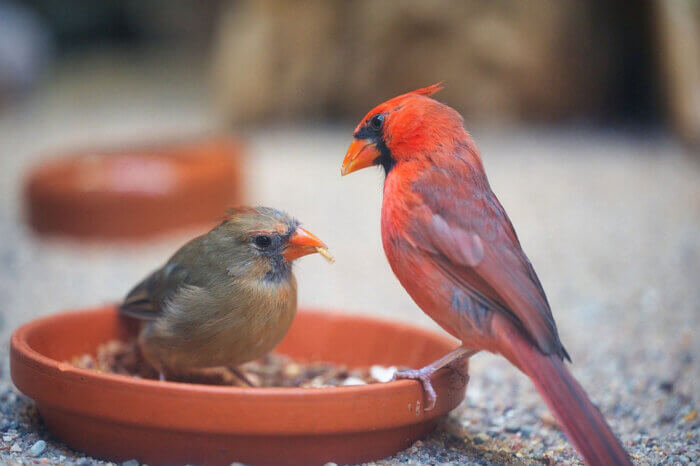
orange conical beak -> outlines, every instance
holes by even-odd
[[[326,256],[330,257],[327,251],[327,246],[318,237],[301,227],[298,226],[288,241],[285,249],[283,255],[286,262],[290,262],[306,255],[319,252]]]
[[[353,172],[376,164],[376,160],[380,157],[380,153],[374,142],[367,140],[359,140],[355,139],[351,144],[346,153],[341,169],[341,176],[343,176]]]

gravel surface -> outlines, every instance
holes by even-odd
[[[548,294],[564,342],[573,358],[572,370],[637,462],[644,464],[698,464],[700,351],[697,335],[700,304],[700,170],[697,161],[666,140],[655,136],[544,130],[497,132],[474,129],[492,185],[511,217]],[[162,262],[185,237],[162,238],[137,245],[78,244],[59,240],[40,240],[27,231],[21,220],[20,177],[33,161],[59,148],[94,141],[118,141],[194,132],[214,126],[201,89],[184,78],[184,83],[154,79],[159,74],[144,67],[109,69],[95,75],[87,65],[79,63],[58,74],[47,88],[11,113],[0,115],[0,335],[3,339],[0,390],[0,464],[92,464],[97,462],[62,445],[44,428],[31,401],[12,388],[7,369],[7,339],[17,324],[70,307],[88,306],[118,299],[138,280]],[[320,258],[304,260],[297,269],[301,305],[333,307],[406,321],[438,330],[416,307],[394,279],[382,253],[379,237],[380,175],[370,170],[341,180],[338,173],[353,123],[337,128],[291,128],[250,133],[250,200],[283,208],[294,214],[329,244],[338,261],[331,267]],[[399,454],[375,464],[576,464],[579,460],[528,380],[498,357],[481,353],[473,358],[466,401],[439,425],[438,431]],[[72,76],[91,76],[76,86]]]

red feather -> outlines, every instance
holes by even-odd
[[[415,94],[419,95],[428,96],[432,95],[444,89],[444,82],[439,82],[432,85],[422,88],[417,89],[408,93],[409,94]]]
[[[385,183],[382,211],[382,239],[389,263],[402,285],[421,308],[469,349],[499,352],[531,378],[569,437],[589,464],[632,464],[602,416],[567,370],[563,361],[568,355],[562,344],[543,288],[529,260],[523,251],[511,222],[489,185],[475,144],[463,127],[461,116],[451,108],[428,97],[442,87],[438,84],[396,97],[373,109],[363,121],[378,113],[386,115],[381,138],[392,160]]]

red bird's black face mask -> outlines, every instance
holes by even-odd
[[[402,121],[411,116],[411,109],[409,103],[416,100],[425,100],[424,98],[442,89],[443,84],[439,83],[398,96],[376,107],[366,115],[356,128],[353,135],[354,139],[345,156],[341,170],[341,175],[345,175],[364,168],[375,165],[381,165],[387,175],[395,165],[397,160],[390,147],[389,143],[396,135],[391,132],[395,130],[401,131],[405,125],[399,124],[397,128],[390,129],[392,120]],[[409,126],[404,129],[409,130]]]
[[[383,129],[386,116],[381,113],[377,113],[370,118],[361,126],[356,130],[353,136],[354,140],[347,152],[342,166],[341,173],[343,175],[374,165],[382,165],[387,174],[394,165],[394,161],[384,139]]]

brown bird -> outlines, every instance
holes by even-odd
[[[571,440],[588,463],[598,465],[631,464],[628,456],[598,410],[568,370],[564,362],[570,358],[562,343],[544,291],[532,265],[522,249],[514,229],[504,209],[490,187],[475,143],[464,127],[462,118],[455,110],[428,97],[442,87],[435,85],[396,97],[374,108],[358,125],[342,166],[342,175],[373,165],[381,165],[386,173],[381,219],[383,245],[392,270],[416,303],[442,327],[462,342],[462,347],[421,369],[401,372],[398,377],[418,379],[426,390],[428,410],[435,404],[435,393],[429,379],[436,370],[459,361],[481,350],[499,353],[530,377]]]
[[[162,381],[167,377],[186,377],[204,368],[226,368],[249,383],[236,366],[263,356],[274,348],[286,334],[296,313],[297,303],[297,285],[292,270],[293,260],[317,252],[330,259],[325,244],[284,212],[266,207],[232,209],[226,218],[208,233],[192,240],[179,249],[166,263],[131,290],[120,307],[121,314],[145,320],[139,336],[139,346],[144,357],[159,373]]]

